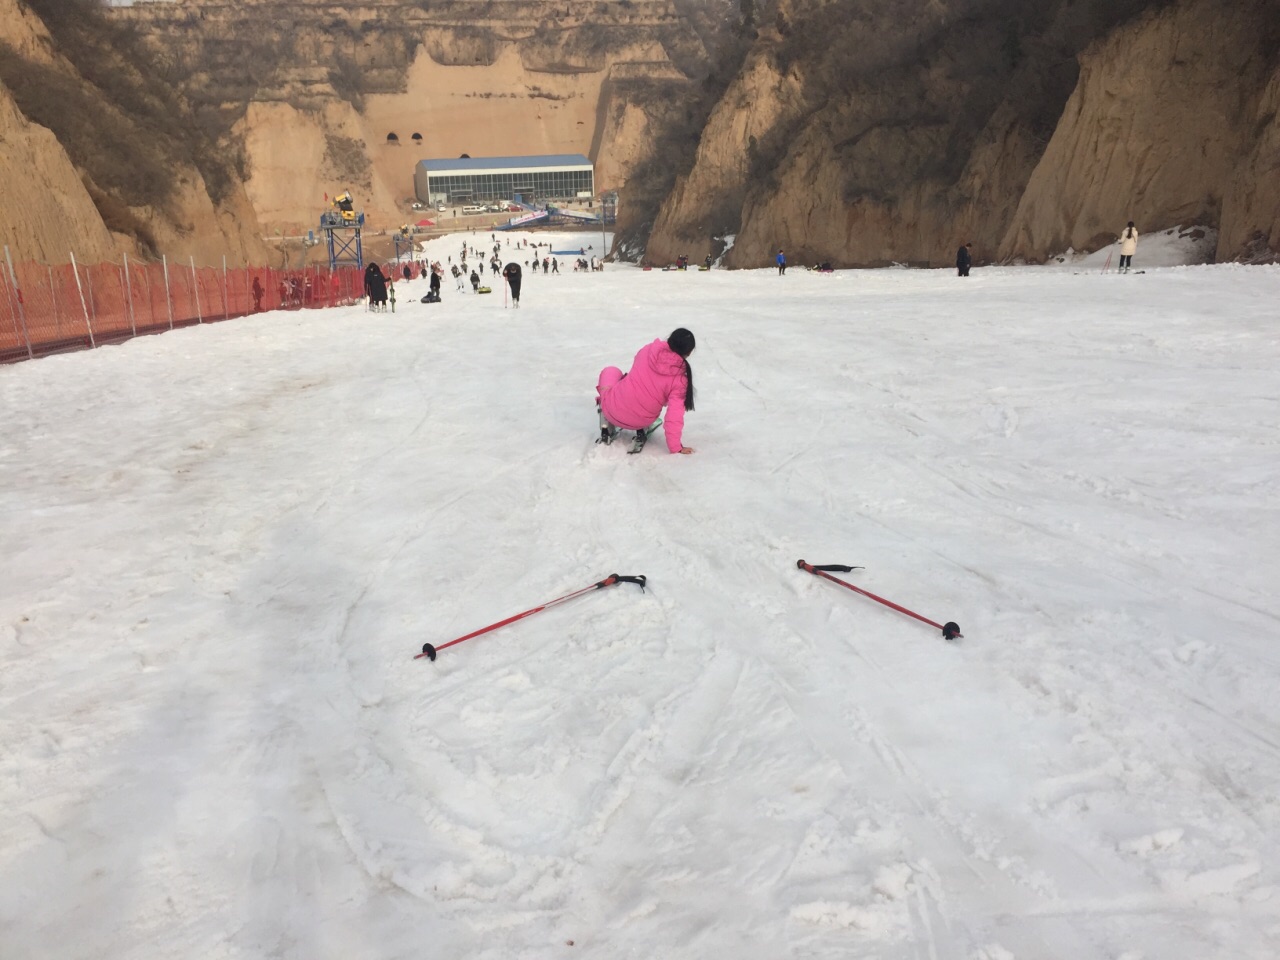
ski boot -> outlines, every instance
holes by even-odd
[[[602,413],[598,400],[596,406],[599,425],[600,435],[595,442],[598,444],[610,445],[617,436],[618,429],[608,422]]]
[[[655,421],[655,423],[646,428],[636,431],[632,447],[628,452],[630,454],[637,454],[642,451],[649,436],[656,428],[661,421]]]

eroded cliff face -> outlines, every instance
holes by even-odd
[[[964,241],[973,241],[979,259],[1043,259],[1070,246],[1080,250],[1109,242],[1130,218],[1146,231],[1191,222],[1220,227],[1218,259],[1270,257],[1280,248],[1276,103],[1280,7],[1262,0],[1246,0],[1225,10],[1212,0],[1118,4],[1104,19],[1090,23],[1072,3],[1046,3],[1027,19],[973,16],[980,5],[918,3],[918,15],[895,24],[858,0],[846,0],[846,34],[828,37],[829,47],[796,40],[797,22],[812,28],[815,10],[784,3],[756,41],[740,76],[708,123],[692,170],[667,197],[646,250],[654,262],[685,253],[697,260],[714,249],[717,232],[737,232],[727,266],[767,265],[781,246],[793,262],[871,265],[894,261],[945,264]],[[842,12],[828,6],[828,20],[836,32]],[[847,45],[848,60],[831,50]]]
[[[1280,83],[1280,66],[1250,3],[1227,10],[1211,0],[1192,0],[1127,25],[1082,55],[1080,78],[1052,138],[1029,181],[998,253],[1002,257],[1040,258],[1065,248],[1092,249],[1112,241],[1130,218],[1147,230],[1187,224],[1203,224],[1219,227],[1219,260],[1250,255],[1246,248],[1259,232],[1280,242],[1274,223],[1280,214],[1280,153],[1276,149],[1275,91]]]
[[[17,108],[7,90],[0,85],[0,211],[0,243],[9,247],[15,259],[59,263],[67,261],[72,250],[87,263],[114,258],[117,252],[117,242],[108,231],[76,169],[52,131],[28,122]]]
[[[0,195],[6,215],[0,219],[0,233],[15,258],[66,262],[72,253],[85,262],[116,258],[124,251],[140,257],[164,253],[203,263],[220,263],[225,254],[235,262],[265,262],[267,252],[243,188],[235,182],[224,184],[215,203],[201,173],[190,163],[167,164],[163,169],[170,189],[149,191],[150,202],[141,202],[125,187],[102,174],[103,140],[131,130],[127,119],[132,99],[148,96],[132,73],[112,77],[112,87],[101,87],[93,80],[119,51],[96,52],[95,69],[83,75],[72,35],[53,33],[36,10],[17,0],[0,0],[0,42],[5,62],[0,73],[18,88],[0,87]],[[69,113],[82,113],[76,136],[64,140],[28,113],[52,123],[71,123]],[[109,143],[110,148],[128,152],[134,144]],[[123,171],[122,178],[146,179],[135,171]],[[149,143],[136,144],[138,156],[147,154]]]
[[[758,141],[774,128],[788,112],[796,108],[800,84],[796,74],[781,75],[768,55],[752,57],[715,108],[700,139],[692,172],[678,178],[671,195],[658,213],[646,254],[657,262],[670,262],[683,253],[701,261],[707,252],[719,253],[713,238],[738,233],[742,221],[751,222],[752,210],[744,209]]]
[[[435,157],[563,153],[586,153],[596,164],[597,190],[624,189],[629,171],[644,151],[654,108],[686,87],[708,55],[695,28],[668,0],[635,0],[629,4],[532,0],[489,3],[446,0],[428,5],[382,0],[355,7],[324,2],[263,2],[238,4],[184,3],[138,5],[116,15],[140,25],[169,62],[174,77],[211,112],[229,119],[229,139],[246,150],[249,199],[268,232],[313,229],[328,196],[349,188],[373,227],[395,227],[412,217],[413,175],[417,161]]]

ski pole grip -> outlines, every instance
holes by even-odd
[[[857,569],[864,569],[860,566],[853,566],[838,564],[814,565],[806,563],[803,559],[797,561],[797,568],[813,573],[821,571],[830,572],[851,572]]]
[[[624,582],[633,583],[639,586],[643,593],[647,582],[647,577],[643,575],[629,576],[623,576],[614,574],[611,578],[614,582]]]

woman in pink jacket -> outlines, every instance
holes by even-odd
[[[667,408],[664,431],[670,453],[692,454],[693,448],[682,445],[684,412],[694,410],[694,392],[692,371],[688,359],[695,347],[695,337],[688,329],[678,328],[665,340],[657,339],[638,352],[628,373],[624,374],[618,367],[607,367],[600,373],[597,386],[597,404],[602,416],[602,441],[610,442],[618,428],[637,431],[637,451],[643,444],[648,429]]]

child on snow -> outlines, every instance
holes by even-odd
[[[619,367],[606,367],[599,375],[597,387],[597,406],[602,418],[602,439],[611,439],[618,428],[644,433],[658,418],[666,406],[666,417],[663,427],[670,453],[692,454],[695,449],[682,445],[684,412],[694,410],[694,392],[692,372],[688,358],[696,346],[694,335],[685,328],[678,328],[665,340],[658,339],[639,350],[630,371],[624,375]]]

